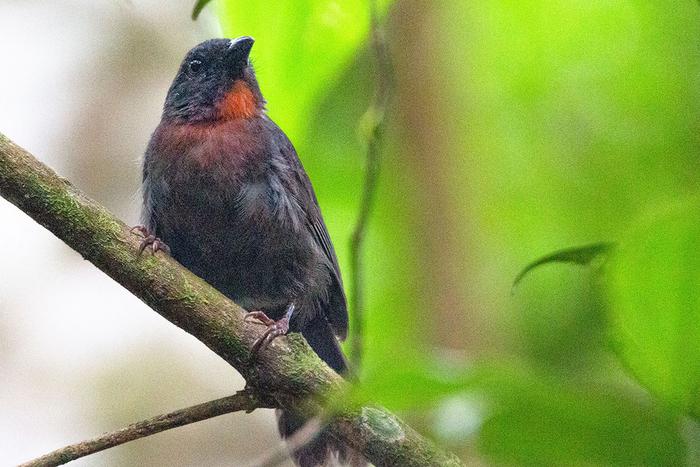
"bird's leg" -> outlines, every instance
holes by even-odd
[[[158,251],[162,251],[167,254],[170,254],[170,248],[160,239],[151,233],[147,227],[141,225],[137,225],[130,230],[131,233],[136,233],[140,234],[143,238],[139,248],[139,256],[150,244],[153,255]]]
[[[257,339],[253,345],[252,350],[253,355],[256,355],[260,350],[265,348],[277,337],[288,334],[289,329],[290,319],[295,309],[295,305],[292,301],[288,306],[284,316],[280,319],[275,321],[266,316],[263,312],[259,311],[249,313],[249,315],[256,314],[250,318],[253,319],[257,319],[268,327],[267,328],[261,337]]]

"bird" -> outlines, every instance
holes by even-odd
[[[264,335],[254,343],[254,354],[267,346],[277,337],[292,332],[301,333],[313,350],[337,373],[347,376],[348,364],[339,344],[348,334],[348,313],[339,264],[312,185],[291,141],[270,118],[250,58],[254,38],[244,36],[234,39],[210,39],[192,48],[186,55],[167,93],[160,122],[151,137],[144,156],[142,187],[142,225],[135,228],[144,236],[140,249],[162,250],[248,311],[247,317],[267,325]],[[312,442],[292,453],[294,461],[301,467],[313,467],[340,461],[353,465],[365,465],[360,455],[322,431]],[[287,411],[278,411],[278,426],[281,436],[287,438],[307,422],[304,418]]]

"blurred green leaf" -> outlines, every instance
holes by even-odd
[[[193,20],[196,20],[203,9],[211,0],[197,0],[197,1],[194,7],[191,15]]]
[[[540,266],[551,263],[572,263],[582,265],[588,264],[599,256],[609,253],[614,247],[614,243],[604,242],[584,246],[565,249],[557,251],[534,261],[526,266],[516,277],[513,284],[515,288],[525,276],[534,269]]]
[[[307,127],[311,113],[326,89],[335,83],[343,69],[347,67],[368,36],[369,26],[369,10],[367,1],[341,2],[326,0],[282,0],[274,2],[243,0],[223,0],[217,3],[224,34],[231,36],[249,35],[257,39],[251,55],[263,93],[267,100],[271,117],[279,124],[295,143]],[[380,11],[385,12],[392,0],[380,0],[379,5]]]
[[[462,369],[445,364],[445,358],[428,361],[395,359],[383,369],[369,372],[365,381],[342,400],[347,404],[381,404],[394,410],[426,408],[453,396],[467,396],[466,400],[479,401],[472,420],[463,420],[464,426],[476,428],[480,452],[492,460],[519,465],[682,465],[686,455],[686,448],[676,416],[637,394],[631,394],[627,385],[609,385],[596,378],[567,382],[555,374],[515,363],[483,362]],[[464,430],[465,436],[472,437],[472,430]]]
[[[668,413],[646,401],[631,397],[616,387],[602,387],[600,382],[563,383],[539,374],[519,371],[495,373],[483,391],[487,399],[485,417],[478,436],[480,451],[491,459],[511,464],[526,465],[684,465],[686,451],[677,420]]]
[[[415,359],[396,358],[392,360],[391,365],[386,365],[381,368],[375,368],[366,372],[361,384],[356,384],[340,403],[358,406],[369,403],[382,405],[393,410],[418,409],[425,408],[439,400],[456,393],[462,393],[473,387],[479,376],[477,373],[463,368],[450,368],[438,361],[422,361]]]
[[[644,386],[675,408],[688,411],[697,402],[700,385],[700,223],[698,219],[700,204],[695,200],[677,204],[642,221],[628,236],[611,261],[609,288],[612,318],[612,330],[619,354],[630,370]]]

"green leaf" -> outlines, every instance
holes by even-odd
[[[449,397],[454,401],[460,398],[478,402],[472,419],[463,421],[465,426],[478,427],[477,437],[480,453],[500,464],[525,465],[683,465],[686,450],[676,417],[647,398],[629,394],[627,386],[610,386],[595,377],[565,384],[557,374],[535,369],[522,362],[482,362],[476,365],[452,366],[458,362],[444,357],[430,360],[396,358],[388,365],[368,372],[364,381],[343,399],[344,404],[381,404],[393,410],[426,409]],[[472,430],[465,430],[464,436],[472,436]]]
[[[197,1],[193,9],[192,14],[191,16],[193,20],[196,20],[203,9],[211,0],[197,0]]]
[[[474,386],[479,377],[479,373],[462,368],[452,368],[437,360],[408,359],[399,357],[392,360],[392,364],[366,371],[361,383],[355,384],[349,393],[341,395],[334,403],[345,407],[349,405],[356,407],[367,404],[379,404],[393,410],[420,409],[425,408],[448,396],[459,393],[463,393]]]
[[[599,256],[610,253],[616,244],[607,242],[601,242],[588,245],[565,249],[554,252],[534,261],[526,266],[516,277],[512,287],[516,287],[525,276],[534,269],[540,266],[551,263],[573,263],[581,265],[585,265],[589,263]]]
[[[628,236],[610,262],[608,290],[613,334],[618,353],[628,368],[644,386],[674,408],[685,411],[692,411],[697,403],[700,383],[700,204],[694,200],[675,205],[642,221]]]
[[[256,40],[251,55],[262,91],[267,100],[270,115],[296,144],[309,125],[314,106],[349,64],[359,49],[365,45],[369,30],[369,13],[368,2],[362,1],[341,2],[329,0],[281,0],[274,2],[250,0],[221,0],[217,5],[224,34],[230,37],[249,35]],[[380,12],[385,12],[392,0],[379,1]]]
[[[599,380],[566,384],[535,372],[526,372],[497,375],[484,390],[487,410],[478,437],[480,452],[498,464],[517,465],[684,465],[685,446],[676,417],[640,397],[627,394],[620,388],[604,386]]]

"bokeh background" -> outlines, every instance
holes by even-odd
[[[470,465],[700,465],[697,389],[700,385],[699,236],[696,197],[700,166],[700,8],[696,1],[533,0],[484,2],[398,0],[381,4],[394,70],[393,96],[387,118],[379,192],[365,247],[368,302],[361,400],[378,402],[398,411],[417,429],[458,454]],[[313,182],[347,279],[348,241],[357,213],[364,163],[362,118],[372,98],[374,65],[368,41],[367,3],[318,0],[268,2],[217,0],[194,22],[189,18],[194,1],[0,0],[0,130],[132,225],[139,221],[140,156],[158,120],[165,93],[185,52],[201,40],[216,36],[253,35],[257,40],[252,55],[271,115],[291,137]],[[13,465],[56,448],[167,411],[230,394],[244,385],[235,371],[188,334],[172,326],[4,200],[0,203],[0,465]],[[261,410],[249,415],[229,415],[147,438],[77,461],[75,465],[244,465],[278,444],[272,411]],[[550,265],[537,269],[513,290],[513,278],[530,262],[553,251],[600,241],[622,242],[611,266],[600,259],[590,266]]]

